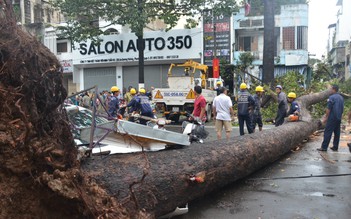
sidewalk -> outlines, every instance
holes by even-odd
[[[243,218],[262,218],[260,219],[273,218],[314,218],[319,219],[330,218],[347,219],[351,217],[351,154],[347,146],[347,142],[351,142],[350,127],[341,135],[339,152],[333,152],[331,149],[326,152],[319,152],[315,149],[319,148],[323,139],[323,132],[311,136],[309,141],[302,144],[293,151],[274,163],[251,175],[247,178],[231,185],[215,193],[189,204],[189,213],[177,218],[188,219],[206,219],[214,218],[218,219]]]

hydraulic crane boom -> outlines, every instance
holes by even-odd
[[[187,60],[185,63],[181,64],[171,64],[169,69],[168,72],[168,76],[171,77],[172,75],[172,69],[175,67],[182,67],[186,68],[184,70],[186,76],[191,76],[193,80],[196,69],[201,71],[201,85],[204,89],[206,85],[206,77],[208,69],[208,66],[194,61],[192,60]],[[191,75],[190,74],[191,72]]]

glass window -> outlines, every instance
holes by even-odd
[[[307,46],[308,32],[308,28],[305,26],[298,26],[297,29],[297,49],[300,49],[307,50]]]
[[[67,48],[67,42],[60,42],[62,43],[57,43],[57,52],[60,53],[67,52],[68,51]]]
[[[286,50],[294,50],[295,48],[295,27],[283,27],[283,49]]]

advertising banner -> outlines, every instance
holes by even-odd
[[[204,52],[203,50],[204,58],[204,64],[211,66],[213,58],[217,58],[220,60],[224,60],[230,63],[230,56],[231,50],[230,52],[231,43],[230,45],[231,40],[230,33],[231,28],[230,25],[230,17],[222,16],[224,15],[218,16],[212,16],[211,10],[204,12],[204,24],[203,28],[204,38]]]

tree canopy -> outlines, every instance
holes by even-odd
[[[52,5],[60,9],[67,19],[67,26],[60,26],[61,34],[75,41],[80,41],[93,38],[102,34],[102,31],[94,25],[100,18],[104,19],[111,25],[119,24],[124,26],[128,26],[137,36],[142,36],[143,29],[151,22],[158,19],[163,21],[167,25],[167,29],[174,27],[182,16],[187,16],[188,27],[195,27],[199,22],[200,16],[203,11],[212,10],[212,15],[230,14],[238,9],[238,7],[235,0],[214,1],[210,0],[125,0],[52,0]]]

